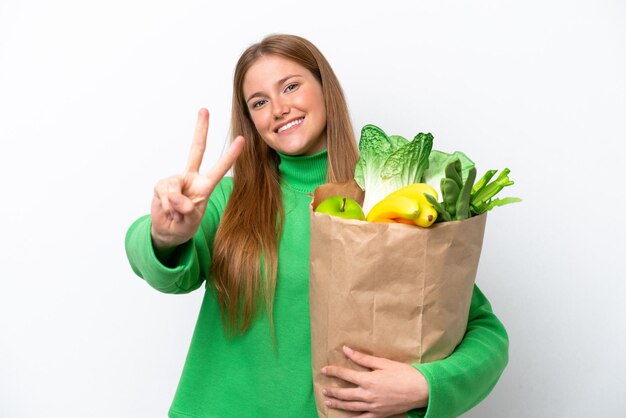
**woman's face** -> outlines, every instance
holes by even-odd
[[[310,155],[321,151],[326,148],[326,113],[321,84],[306,68],[288,59],[274,55],[267,55],[257,59],[244,76],[243,85],[244,98],[255,127],[268,146],[279,152],[289,155]]]

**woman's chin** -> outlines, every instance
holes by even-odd
[[[283,154],[293,156],[306,155],[308,150],[307,147],[297,143],[290,144],[281,144],[277,149],[277,151]]]

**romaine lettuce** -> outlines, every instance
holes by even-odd
[[[359,146],[360,155],[355,171],[355,179],[359,185],[365,192],[365,200],[363,206],[364,213],[368,213],[371,207],[395,190],[410,184],[421,182],[424,173],[428,166],[429,155],[432,148],[433,138],[431,134],[419,133],[411,142],[398,135],[389,137],[383,130],[374,125],[368,124],[362,128]]]
[[[445,176],[445,169],[448,164],[456,159],[460,161],[462,167],[461,172],[463,182],[467,181],[468,174],[471,168],[475,166],[474,162],[466,155],[459,151],[455,151],[451,154],[436,150],[432,150],[430,154],[428,167],[424,173],[422,181],[433,187],[437,192],[439,197],[441,197],[441,192],[440,185],[441,181]]]

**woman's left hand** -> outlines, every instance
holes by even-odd
[[[334,376],[357,386],[346,388],[328,387],[323,390],[328,408],[362,412],[358,417],[363,418],[380,418],[405,413],[410,410],[426,406],[428,402],[428,385],[426,379],[417,369],[410,365],[354,351],[345,345],[342,350],[351,361],[372,370],[368,371],[361,371],[330,365],[323,368],[321,372],[327,376]]]

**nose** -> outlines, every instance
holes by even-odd
[[[273,114],[275,118],[276,119],[280,119],[284,115],[289,113],[290,109],[289,105],[284,100],[278,99],[279,100],[274,100],[273,105]]]

